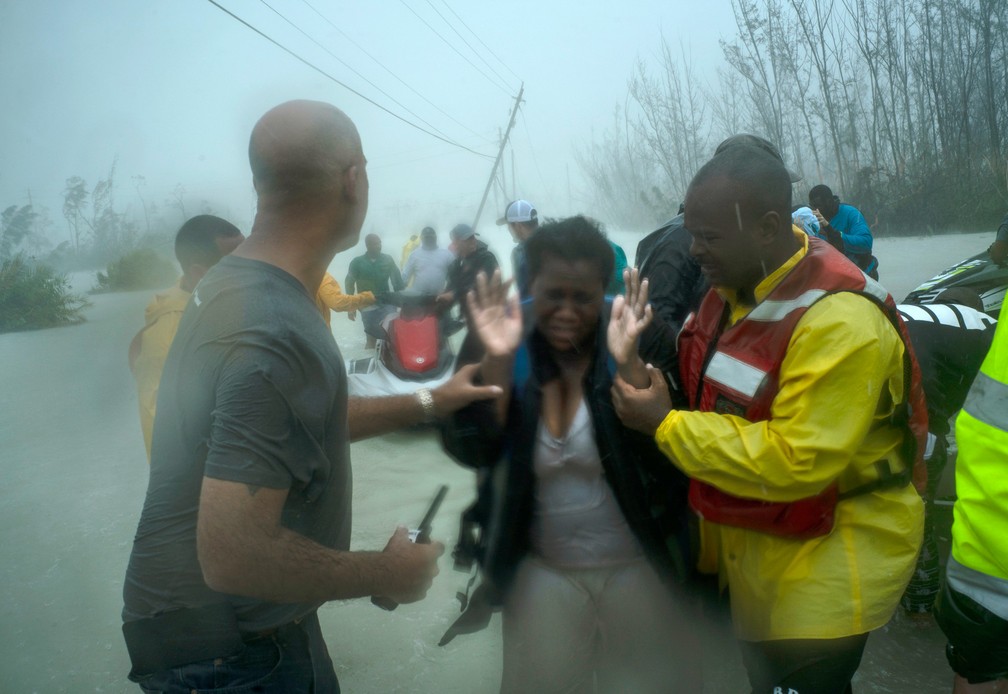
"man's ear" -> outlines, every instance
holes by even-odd
[[[204,275],[208,272],[211,266],[200,263],[192,263],[189,267],[188,271],[186,274],[197,282],[202,279]]]
[[[188,265],[183,272],[183,277],[181,283],[182,289],[192,292],[196,285],[208,271],[210,267],[201,263],[193,262]]]
[[[757,241],[760,245],[769,245],[776,241],[781,229],[781,215],[776,211],[768,211],[761,216],[755,228],[754,234]],[[790,228],[791,224],[789,218],[787,226]]]
[[[349,167],[342,175],[341,186],[341,192],[346,199],[352,202],[357,202],[358,196],[358,186],[360,174],[360,169],[359,165],[355,164]]]

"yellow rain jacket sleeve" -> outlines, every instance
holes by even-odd
[[[152,429],[155,414],[158,389],[166,357],[179,325],[182,315],[191,295],[177,285],[165,292],[156,294],[145,309],[145,327],[134,340],[139,340],[139,352],[131,366],[137,385],[140,420],[148,459],[150,463]]]
[[[798,322],[780,370],[780,387],[767,422],[750,422],[738,416],[673,410],[655,433],[658,446],[684,473],[736,496],[786,502],[816,494],[838,480],[841,492],[877,478],[875,462],[888,457],[897,472],[906,464],[897,453],[904,431],[888,423],[895,403],[903,400],[903,344],[886,317],[867,299],[847,292],[826,297],[812,306]],[[884,489],[838,503],[832,534],[808,540],[797,540],[708,522],[703,530],[705,544],[717,548],[718,569],[730,588],[734,625],[743,640],[834,638],[864,633],[885,624],[894,611],[913,568],[923,529],[923,505],[912,486]],[[805,253],[805,247],[756,289],[757,301],[766,296]],[[728,295],[733,323],[748,313]]]
[[[316,303],[327,325],[331,323],[330,311],[348,311],[361,309],[373,305],[376,300],[372,292],[366,291],[355,294],[344,294],[337,280],[330,274],[326,273],[316,295]]]

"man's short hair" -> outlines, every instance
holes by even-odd
[[[208,268],[216,263],[222,258],[217,243],[218,238],[230,237],[241,234],[240,230],[230,222],[214,215],[199,215],[189,219],[181,226],[176,234],[174,248],[176,257],[184,273],[192,264],[200,264]]]
[[[783,163],[783,158],[776,146],[768,140],[756,135],[745,133],[729,136],[716,147],[715,155],[719,154],[728,149],[739,146],[748,147],[754,147],[765,151]],[[789,177],[792,182],[797,182],[803,179],[801,175],[786,168]]]
[[[547,222],[526,242],[525,247],[530,279],[534,280],[542,268],[546,257],[556,257],[566,261],[589,261],[597,266],[602,284],[606,286],[614,273],[615,258],[612,248],[597,222],[581,215]]]
[[[808,197],[809,200],[824,199],[828,200],[833,198],[834,194],[830,187],[824,184],[818,184],[809,190]]]
[[[770,211],[780,214],[782,227],[791,228],[791,199],[792,189],[789,175],[781,160],[761,148],[740,145],[724,149],[701,167],[690,183],[691,190],[712,179],[722,177],[735,181],[742,185],[744,192],[737,201],[747,218],[757,218]]]

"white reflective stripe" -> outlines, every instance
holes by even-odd
[[[873,296],[883,302],[886,300],[889,295],[888,291],[877,281],[865,274],[865,286],[863,290],[864,292]]]
[[[807,308],[824,296],[827,292],[821,289],[812,289],[804,292],[795,298],[787,300],[765,300],[757,306],[746,316],[747,320],[763,322],[773,322],[780,321],[793,311],[800,308]]]
[[[1008,384],[1003,383],[989,376],[981,371],[977,375],[971,387],[963,407],[966,412],[979,421],[992,427],[1008,432]]]
[[[768,373],[722,352],[718,351],[712,357],[703,377],[739,392],[750,398],[754,397]]]

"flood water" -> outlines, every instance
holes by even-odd
[[[126,364],[127,345],[141,325],[149,291],[94,296],[83,325],[0,336],[0,449],[4,478],[0,493],[0,651],[0,690],[7,692],[138,692],[125,678],[129,665],[120,630],[122,580],[146,486],[147,468],[138,422],[134,385]],[[480,634],[460,637],[442,649],[435,644],[458,610],[454,596],[466,577],[452,570],[447,555],[427,600],[388,613],[364,600],[327,604],[320,612],[322,625],[345,692],[431,692],[471,694],[496,692],[500,670],[499,617]],[[439,483],[451,487],[434,527],[434,535],[451,547],[457,530],[457,516],[473,497],[473,476],[443,455],[431,430],[402,432],[354,444],[354,549],[380,549],[397,524],[414,525]],[[920,630],[897,620],[871,637],[855,689],[860,692],[950,692],[952,675],[943,656],[944,639],[936,627]],[[994,234],[969,234],[875,241],[882,281],[897,299],[946,266],[986,248]],[[709,692],[749,691],[731,641],[711,636]],[[346,357],[364,356],[361,326],[338,315],[333,317],[333,331]],[[494,228],[490,243],[507,269],[511,245],[505,230]],[[363,251],[362,246],[335,259],[332,273],[342,281],[350,257]],[[638,235],[612,233],[632,260]],[[385,250],[398,260],[404,236],[388,236]],[[86,289],[93,276],[77,275],[74,282]]]

